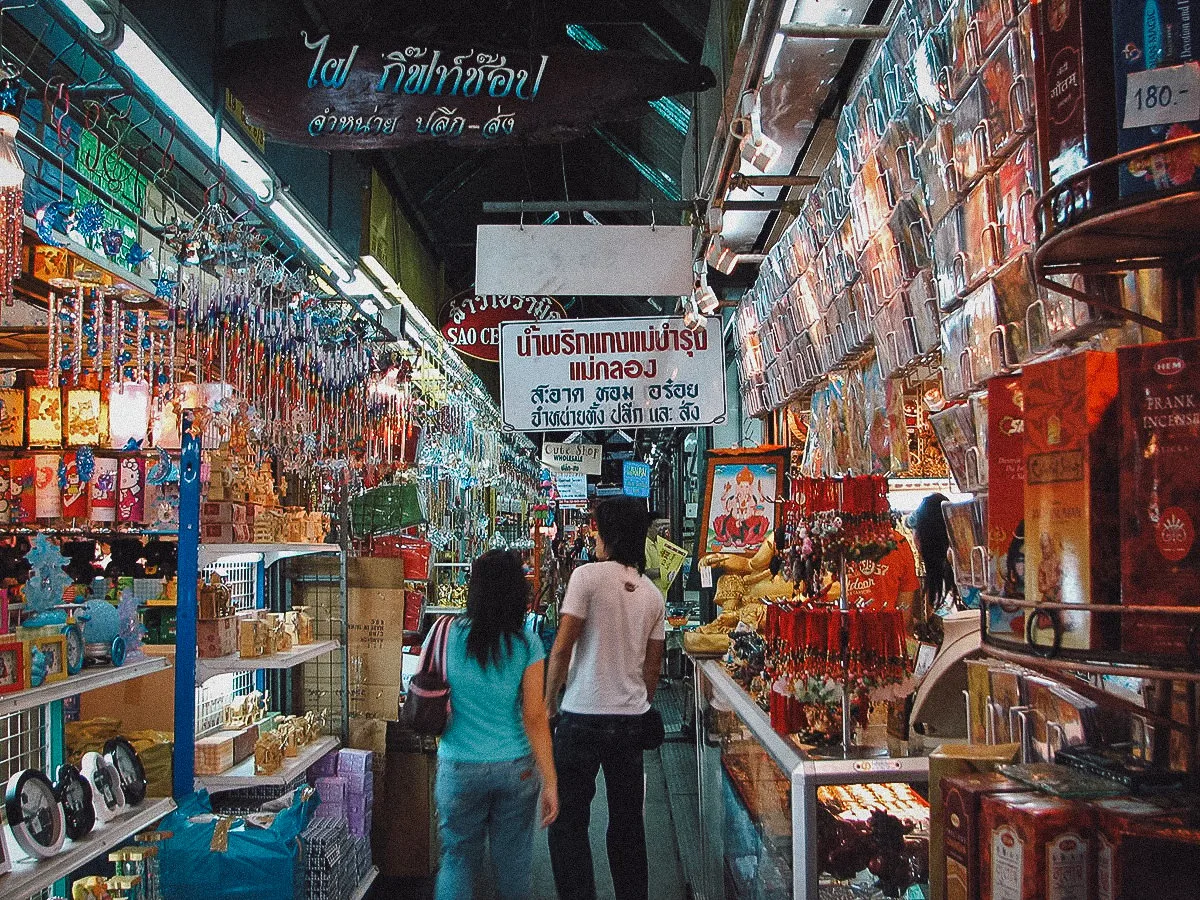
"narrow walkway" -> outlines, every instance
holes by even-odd
[[[655,703],[663,715],[668,740],[659,751],[645,754],[646,790],[646,832],[649,851],[650,897],[654,900],[689,900],[691,895],[680,859],[680,842],[691,840],[683,846],[695,848],[697,840],[694,745],[688,742],[682,726],[682,713],[686,696],[682,681],[662,685]],[[598,900],[613,900],[614,895],[606,857],[605,842],[608,814],[602,775],[593,801],[590,835],[597,880]],[[371,894],[372,900],[433,900],[434,878],[417,879],[381,880]],[[535,839],[532,900],[556,900],[546,835],[543,830]],[[494,895],[489,885],[477,900],[490,900]]]

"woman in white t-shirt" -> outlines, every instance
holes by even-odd
[[[572,575],[561,607],[557,638],[551,654],[546,684],[548,713],[562,712],[554,734],[554,752],[559,781],[559,817],[549,830],[550,854],[559,900],[592,900],[597,894],[588,831],[597,772],[604,770],[608,804],[607,853],[617,900],[647,900],[648,875],[643,814],[644,790],[643,748],[647,714],[656,689],[665,639],[663,595],[645,574],[645,541],[649,520],[644,504],[634,498],[618,497],[603,501],[596,509],[596,563],[578,567]],[[557,696],[565,683],[561,704]]]

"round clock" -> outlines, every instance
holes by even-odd
[[[62,632],[66,642],[66,660],[67,674],[72,675],[78,674],[82,670],[85,657],[85,649],[82,629],[76,624],[72,623],[65,626]]]
[[[90,784],[74,766],[68,764],[60,765],[57,771],[56,794],[63,810],[67,837],[74,841],[86,836],[94,828],[96,817]]]
[[[126,806],[120,775],[110,761],[105,756],[90,750],[82,756],[80,769],[84,777],[91,785],[93,803],[97,820],[102,823],[109,821],[124,811]]]
[[[145,799],[147,791],[147,781],[143,764],[133,746],[124,737],[116,737],[107,741],[104,748],[104,754],[118,772],[126,804],[135,807]]]
[[[61,849],[65,836],[65,825],[63,811],[59,804],[54,786],[42,772],[30,769],[14,774],[7,783],[5,802],[5,811],[10,828],[19,846],[30,856],[42,859],[54,856]]]

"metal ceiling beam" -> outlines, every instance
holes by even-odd
[[[436,183],[426,191],[422,198],[422,204],[442,204],[465,186],[486,168],[488,158],[492,148],[479,148],[453,168]]]
[[[777,32],[787,37],[801,38],[851,40],[879,40],[887,38],[890,29],[887,25],[832,25],[794,22],[780,25]]]
[[[486,201],[482,204],[484,213],[499,214],[527,213],[536,214],[555,212],[566,213],[598,212],[623,213],[688,210],[693,209],[695,205],[688,201],[668,201],[654,202],[635,200],[571,200],[553,200],[532,202],[494,201]]]

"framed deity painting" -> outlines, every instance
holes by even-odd
[[[777,526],[786,482],[789,450],[783,447],[759,447],[753,448],[709,451],[707,455],[706,488],[700,526],[700,556],[719,553],[753,556]]]

